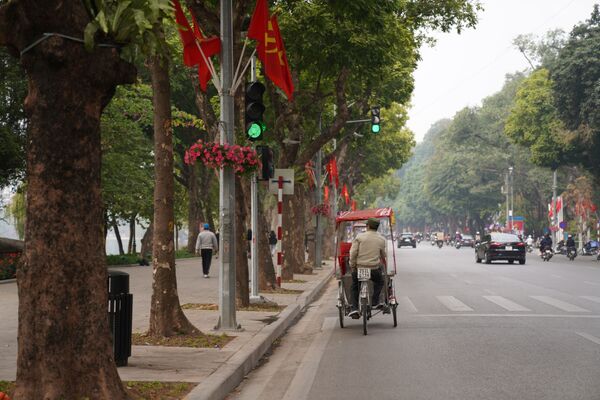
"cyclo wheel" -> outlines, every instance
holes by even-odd
[[[338,294],[340,301],[340,306],[338,307],[339,315],[339,323],[341,328],[344,328],[344,322],[345,306],[343,288],[343,283],[340,279],[339,286],[339,290]]]
[[[361,298],[361,310],[363,322],[363,334],[367,336],[367,330],[368,310],[368,299],[366,298]]]

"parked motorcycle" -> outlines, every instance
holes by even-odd
[[[528,253],[532,253],[533,251],[533,246],[531,245],[527,245],[527,249],[526,249]]]

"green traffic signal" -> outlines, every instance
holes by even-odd
[[[263,125],[257,122],[252,122],[248,124],[247,129],[247,135],[250,141],[251,140],[257,140],[261,138],[262,137],[263,129]]]
[[[380,107],[378,106],[373,106],[371,109],[371,132],[374,133],[379,133],[381,129],[380,124],[381,120],[380,113]]]

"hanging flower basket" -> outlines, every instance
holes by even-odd
[[[260,161],[255,150],[250,147],[236,145],[222,144],[211,142],[204,142],[200,139],[186,151],[184,158],[185,164],[193,164],[199,159],[206,167],[220,169],[226,166],[232,167],[237,175],[243,175],[250,174],[258,170],[260,166]]]
[[[329,216],[330,214],[330,205],[326,203],[324,203],[311,207],[311,211],[314,215],[318,215]]]

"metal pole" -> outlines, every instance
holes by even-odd
[[[278,180],[278,201],[277,234],[277,257],[276,280],[277,286],[281,288],[282,274],[283,261],[282,240],[283,236],[282,225],[283,198],[283,177],[279,175]]]
[[[251,251],[251,289],[250,300],[260,300],[258,278],[258,242],[259,238],[258,231],[259,233],[258,224],[258,173],[255,172],[252,176],[251,181],[251,228],[252,232]],[[251,82],[256,81],[256,56],[251,56]]]
[[[552,224],[554,228],[557,224],[557,214],[556,209],[557,193],[557,171],[555,168],[553,171],[553,179],[552,192],[553,190],[552,199],[552,203],[551,208],[553,213]],[[557,238],[556,232],[552,231],[553,242],[554,246],[556,246]]]
[[[514,199],[515,191],[515,177],[513,173],[513,167],[510,167],[510,231],[514,233],[515,225],[515,202],[514,204],[515,197]]]
[[[506,204],[506,228],[508,229],[510,222],[510,213],[509,192],[509,176],[507,173],[505,176],[505,184]]]
[[[229,166],[220,170],[220,189],[219,193],[220,207],[220,247],[219,307],[220,315],[216,329],[225,330],[236,330],[240,328],[236,321],[236,311],[235,307],[236,297],[235,230],[235,178],[233,169]],[[232,0],[220,0],[220,11],[221,19],[220,23],[221,33],[221,78],[222,86],[220,96],[220,107],[221,111],[220,126],[220,144],[234,144],[234,99],[231,90],[233,78],[233,40],[232,17]]]
[[[315,240],[315,262],[314,269],[322,269],[322,216],[319,214],[316,215]],[[316,202],[319,206],[322,202],[322,191],[323,189],[321,185],[322,175],[322,149],[319,149],[316,156],[315,168],[316,188]],[[319,115],[319,122],[318,126],[319,130],[319,137],[322,133],[322,123],[321,112]]]

